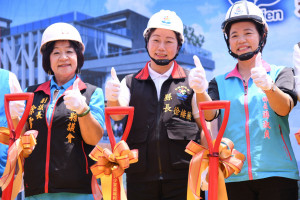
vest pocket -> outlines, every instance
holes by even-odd
[[[189,122],[175,122],[177,123],[168,124],[167,127],[167,135],[169,139],[168,143],[170,159],[172,168],[177,169],[184,169],[189,167],[189,164],[191,157],[188,153],[185,152],[185,149],[188,143],[192,140],[196,141],[196,139],[200,137],[199,129],[198,128],[196,124],[197,123]],[[196,135],[198,134],[199,136]]]

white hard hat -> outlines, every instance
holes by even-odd
[[[59,22],[60,23],[55,23],[46,28],[43,34],[41,43],[40,52],[43,52],[41,51],[45,44],[52,41],[63,40],[70,40],[78,42],[82,45],[82,52],[84,52],[85,48],[85,47],[82,41],[80,34],[77,29],[73,26],[67,23]]]
[[[159,28],[168,29],[179,33],[182,39],[182,44],[184,41],[183,28],[183,24],[181,20],[176,14],[174,11],[166,10],[162,10],[152,15],[148,22],[147,28],[144,31],[143,36],[146,37],[146,34],[149,29],[154,28]]]
[[[262,12],[259,7],[254,4],[254,3],[246,1],[247,0],[241,0],[243,1],[238,1],[231,6],[228,10],[226,15],[225,20],[222,24],[222,29],[225,34],[226,25],[227,27],[228,23],[241,20],[248,20],[246,19],[252,20],[264,26],[265,26],[265,30],[266,32],[268,31],[268,27],[265,19]]]

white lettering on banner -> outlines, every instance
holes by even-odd
[[[253,3],[258,6],[265,6],[263,7],[268,6],[272,6],[276,4],[282,0],[247,0]],[[241,0],[228,0],[231,5],[232,5],[236,2]],[[260,2],[264,1],[263,2],[263,3]]]
[[[267,7],[272,6],[280,2],[282,0],[254,0],[254,1],[253,3],[257,5],[259,7]]]
[[[300,17],[300,0],[295,0],[295,11],[294,12],[297,17]]]
[[[262,11],[265,18],[267,22],[271,22],[282,21],[284,20],[284,13],[282,9],[279,9],[273,10],[265,8],[265,7],[268,7],[273,6],[280,2],[282,0],[249,0],[259,7]],[[296,15],[300,17],[300,0],[295,0],[295,5],[297,5],[296,7],[295,14],[297,11],[297,14]],[[233,5],[237,0],[228,0],[229,2],[229,3]],[[264,8],[262,8],[263,6]],[[298,11],[297,9],[298,7]]]
[[[284,14],[282,10],[281,9],[275,10],[268,10],[265,8],[263,8],[261,9],[266,20],[268,22],[283,21],[284,17]]]

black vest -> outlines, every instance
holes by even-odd
[[[28,92],[34,92],[34,99],[30,114],[27,121],[30,130],[38,130],[37,144],[31,155],[25,159],[24,170],[24,177],[25,195],[30,196],[48,192],[49,193],[67,192],[76,193],[91,193],[91,180],[92,174],[89,168],[94,162],[88,155],[94,147],[85,143],[82,138],[76,113],[67,109],[63,101],[64,94],[58,99],[52,114],[52,122],[48,127],[46,120],[46,111],[50,101],[50,83],[49,81],[41,85],[32,86],[28,88]],[[81,82],[85,87],[80,89],[82,94],[86,97],[87,104],[89,104],[90,99],[96,88],[95,86]]]
[[[200,135],[199,129],[192,115],[192,99],[194,92],[189,86],[187,76],[189,71],[182,68],[175,62],[174,69],[171,76],[164,82],[162,86],[159,100],[158,101],[155,85],[148,72],[147,66],[136,74],[126,76],[127,85],[130,89],[131,96],[129,105],[135,107],[132,127],[127,142],[131,149],[139,149],[139,159],[137,163],[133,164],[126,170],[128,182],[141,181],[148,181],[187,178],[189,163],[191,156],[185,152],[185,148],[190,140],[195,140],[199,139]]]

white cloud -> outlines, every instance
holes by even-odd
[[[203,27],[198,24],[192,24],[191,27],[194,28],[195,34],[197,35],[201,34],[202,36],[204,33]]]
[[[155,2],[155,0],[107,0],[106,4],[105,2],[105,6],[106,8],[108,13],[110,13],[125,9],[130,9],[145,16],[150,17],[153,13],[150,11],[153,6],[154,6]]]
[[[210,4],[206,2],[204,3],[206,4],[199,6],[196,7],[197,11],[198,11],[202,14],[200,15],[206,15],[214,13],[217,9],[218,11],[219,6],[216,4],[212,5],[214,4]]]

